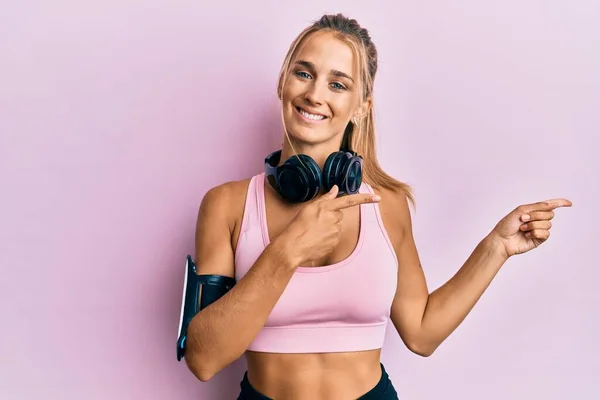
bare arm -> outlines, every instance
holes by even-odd
[[[391,319],[403,341],[412,352],[424,356],[429,356],[460,324],[467,316],[507,259],[502,253],[496,243],[488,236],[480,242],[465,263],[449,281],[430,294],[420,262],[413,236],[411,218],[406,196],[397,194],[388,194],[384,199],[388,201],[387,209],[391,211],[385,215],[399,263],[397,292],[392,306]]]
[[[262,253],[248,272],[231,290],[218,300],[196,314],[189,324],[185,360],[192,373],[202,381],[208,380],[219,371],[241,356],[259,332],[295,271],[294,262],[287,254],[285,241],[276,238]],[[233,224],[230,214],[232,190],[231,185],[225,184],[210,190],[203,199],[198,214],[196,241],[196,262],[198,274],[217,274],[234,277],[234,255],[231,243]]]
[[[451,279],[436,290],[429,294],[412,234],[412,224],[406,196],[387,192],[385,196],[386,201],[384,222],[388,228],[399,263],[397,292],[391,309],[391,319],[404,342],[411,351],[424,356],[430,355],[460,324],[470,312],[508,258],[517,254],[522,254],[539,246],[549,238],[554,209],[562,207],[571,207],[571,201],[561,198],[528,204],[520,205],[499,221],[487,236],[479,243],[463,265]]]

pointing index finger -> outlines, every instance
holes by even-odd
[[[378,203],[381,199],[378,195],[366,194],[354,194],[341,197],[331,200],[327,201],[328,207],[334,210],[339,210],[352,207],[363,204],[372,203]]]
[[[566,207],[570,207],[572,206],[572,202],[570,200],[562,198],[559,198],[555,199],[547,200],[546,202],[549,206],[553,208]]]
[[[537,211],[550,211],[562,207],[571,207],[572,203],[570,200],[562,198],[555,198],[557,199],[552,199],[537,203],[527,205],[524,207],[526,212]]]

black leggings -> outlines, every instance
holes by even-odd
[[[398,400],[398,395],[387,373],[384,368],[383,364],[381,364],[382,375],[378,383],[370,390],[359,398],[358,400]],[[273,400],[254,389],[249,382],[247,376],[247,372],[246,372],[240,384],[241,388],[241,391],[237,400]]]

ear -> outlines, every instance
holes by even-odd
[[[359,123],[360,121],[368,115],[371,110],[372,106],[372,100],[370,96],[366,99],[366,100],[362,102],[356,110],[352,118],[352,122],[355,124]]]

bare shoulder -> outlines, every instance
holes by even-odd
[[[250,178],[237,181],[229,181],[210,188],[205,194],[200,204],[199,213],[199,218],[206,217],[216,220],[220,220],[221,223],[226,222],[230,231],[233,231],[240,208],[243,209]]]
[[[382,220],[390,239],[395,247],[399,245],[404,237],[411,234],[412,226],[408,195],[402,190],[395,190],[379,187],[372,188],[381,198],[379,205]]]
[[[247,190],[250,178],[238,181],[230,181],[210,188],[203,197],[199,207],[195,235],[195,260],[199,273],[212,273],[230,276],[234,276],[234,260],[232,238],[241,218],[243,211]]]

